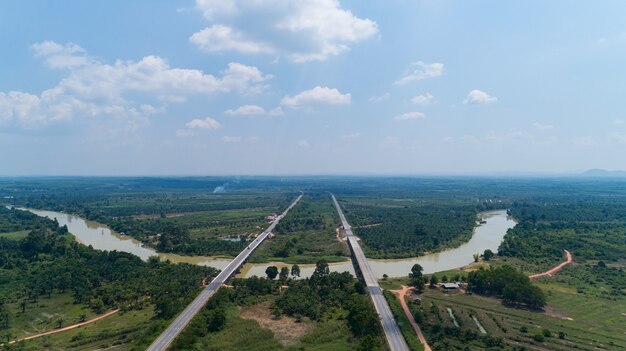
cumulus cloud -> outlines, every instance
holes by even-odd
[[[306,140],[302,139],[297,142],[297,145],[300,147],[306,148],[310,146],[309,142]]]
[[[200,131],[208,131],[215,130],[221,127],[221,124],[216,120],[210,117],[207,117],[203,119],[194,119],[186,123],[184,129],[180,129],[176,131],[177,136],[182,137],[190,136],[195,134]]]
[[[338,0],[270,0],[260,1],[250,0],[237,2],[230,0],[196,0],[196,7],[212,25],[192,35],[190,41],[206,51],[236,51],[244,53],[265,53],[274,52],[287,57],[293,62],[321,61],[348,50],[351,45],[372,37],[378,33],[378,26],[374,21],[357,17],[350,11],[342,8]]]
[[[247,54],[270,53],[274,51],[268,44],[263,43],[253,40],[247,39],[244,34],[224,25],[213,25],[193,34],[189,39],[194,44],[198,46],[199,48],[208,52],[233,51]]]
[[[244,105],[234,109],[229,109],[224,112],[225,114],[232,115],[264,115],[266,112],[264,108],[257,105]]]
[[[541,130],[543,131],[553,129],[553,125],[540,123],[541,122],[537,122],[533,123],[533,125],[537,130]]]
[[[76,44],[60,44],[48,41],[31,45],[36,57],[43,59],[49,67],[66,73],[64,78],[55,86],[45,90],[39,95],[18,91],[0,92],[0,120],[5,122],[14,120],[22,125],[31,127],[44,125],[61,120],[70,120],[76,116],[91,117],[108,116],[124,120],[132,119],[141,120],[152,114],[163,112],[168,103],[183,102],[190,96],[232,92],[253,93],[263,90],[271,76],[263,74],[258,68],[237,63],[229,63],[225,70],[218,76],[207,74],[200,70],[170,67],[166,60],[157,56],[147,56],[137,61],[123,61],[119,60],[112,64],[102,62],[88,55],[84,49]],[[141,94],[141,101],[137,102],[129,98],[129,94]]]
[[[467,96],[465,100],[464,99],[463,104],[488,104],[496,102],[498,100],[496,97],[492,96],[485,92],[477,89],[473,89],[475,90],[470,91]]]
[[[434,103],[434,96],[429,93],[428,93],[421,95],[417,95],[411,99],[412,102],[418,105],[422,106],[426,106],[430,105]]]
[[[419,61],[411,64],[410,72],[394,82],[394,84],[399,85],[406,84],[413,81],[422,80],[428,78],[437,77],[442,75],[444,68],[444,64],[440,63],[432,63],[428,64],[421,61]]]
[[[350,104],[351,100],[351,94],[348,93],[344,94],[340,93],[337,89],[317,86],[309,90],[304,91],[292,97],[286,96],[282,99],[281,104],[286,106],[295,107],[312,103],[337,105],[346,104]]]
[[[420,112],[407,112],[409,113],[405,113],[395,116],[394,119],[396,121],[403,121],[421,119],[425,118],[425,114]]]

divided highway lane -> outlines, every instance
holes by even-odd
[[[207,302],[219,289],[236,271],[250,255],[266,238],[274,229],[279,222],[298,202],[302,198],[303,194],[297,197],[285,211],[274,220],[268,228],[264,231],[219,273],[211,282],[185,309],[152,344],[148,347],[147,351],[162,351],[166,350],[176,337],[180,333]]]
[[[382,293],[382,290],[378,284],[376,277],[371,268],[358,241],[358,239],[353,233],[345,217],[341,208],[333,194],[330,194],[339,215],[349,243],[367,287],[377,312],[381,321],[382,326],[391,351],[408,351],[409,349],[388,305]]]

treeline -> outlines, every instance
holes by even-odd
[[[82,189],[72,192],[51,192],[51,189],[36,195],[29,193],[16,195],[12,202],[26,207],[59,211],[81,215],[91,220],[107,223],[113,218],[140,215],[163,215],[171,213],[205,212],[231,210],[239,210],[251,208],[271,208],[277,211],[286,206],[296,196],[292,193],[268,193],[256,192],[229,194],[213,193],[211,189],[207,191],[191,193],[185,191],[173,192],[140,192],[128,187],[102,192],[95,192],[90,189]]]
[[[502,256],[511,256],[529,260],[534,260],[549,257],[556,261],[562,260],[564,248],[574,253],[577,259],[584,260],[603,260],[609,262],[616,262],[626,257],[626,242],[625,238],[626,224],[570,222],[539,223],[535,225],[528,221],[523,221],[509,231],[499,247],[498,253]]]
[[[391,258],[417,256],[427,252],[441,249],[453,243],[459,243],[470,238],[473,229],[475,225],[477,211],[474,206],[429,204],[421,206],[391,206],[384,204],[377,204],[375,199],[366,204],[347,201],[345,205],[345,212],[357,235],[364,241],[369,256]]]
[[[27,211],[23,211],[13,208],[15,207],[8,208],[4,206],[0,206],[0,233],[14,232],[18,231],[39,229],[39,228],[51,226],[52,224],[49,219],[39,216]]]
[[[555,198],[545,198],[533,200],[514,202],[509,212],[513,216],[519,220],[535,224],[539,222],[564,222],[568,223],[589,222],[626,222],[626,204],[622,198],[594,197],[573,197],[565,199]]]
[[[481,268],[468,274],[468,288],[473,292],[485,295],[493,295],[502,297],[504,303],[516,305],[523,305],[535,309],[540,309],[544,307],[546,303],[546,296],[539,287],[532,285],[529,278],[525,275],[509,265],[504,265],[496,268],[491,267],[488,269]]]

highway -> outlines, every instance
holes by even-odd
[[[285,217],[289,211],[296,205],[303,195],[302,193],[295,199],[287,209],[272,222],[270,226],[257,237],[211,281],[211,282],[185,309],[151,345],[147,349],[147,351],[165,351],[173,341],[182,331],[207,302],[219,289],[237,270],[257,247],[259,246],[274,229],[281,219]]]
[[[333,194],[331,194],[332,199],[336,208],[342,223],[347,239],[362,275],[379,317],[388,343],[391,351],[408,351],[409,349],[403,336],[382,293],[382,291],[358,241],[358,237],[354,235],[345,217],[341,208]]]

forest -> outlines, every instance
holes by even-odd
[[[12,329],[13,322],[20,321],[24,313],[44,301],[69,294],[73,304],[86,306],[96,314],[118,308],[124,311],[139,310],[149,307],[154,308],[156,320],[167,320],[173,317],[193,299],[199,290],[200,282],[204,279],[210,279],[219,272],[213,268],[182,264],[173,264],[162,262],[155,258],[145,262],[133,255],[127,253],[99,251],[75,242],[64,227],[59,227],[55,221],[35,216],[25,211],[0,209],[0,222],[9,222],[15,218],[21,218],[19,225],[14,225],[12,229],[30,229],[25,238],[17,240],[0,237],[0,312],[0,334],[19,336]],[[9,312],[8,305],[20,306],[15,314]]]

